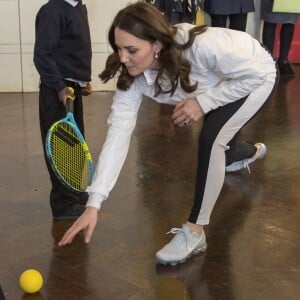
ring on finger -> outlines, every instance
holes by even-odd
[[[183,121],[183,125],[186,126],[190,123],[190,120],[189,119],[186,119]]]

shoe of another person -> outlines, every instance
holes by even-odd
[[[205,252],[207,248],[206,237],[205,237],[204,229],[201,234],[196,233],[190,229],[187,225],[183,225],[182,228],[172,228],[169,233],[176,234],[173,238],[169,243],[156,253],[156,258],[158,262],[165,265],[169,264],[173,266],[184,262],[193,255],[195,255],[201,252]]]
[[[78,203],[76,203],[71,206],[68,207],[64,212],[59,214],[60,215],[53,215],[53,220],[62,220],[60,221],[67,220],[75,220],[79,218],[84,211],[85,209],[85,205]]]
[[[257,149],[256,153],[250,158],[235,162],[230,165],[226,166],[226,172],[235,172],[240,170],[244,168],[247,168],[250,174],[250,172],[249,165],[258,159],[262,159],[266,155],[267,149],[267,147],[262,143],[256,143],[255,146]]]
[[[287,61],[278,61],[278,63],[280,74],[291,78],[294,78],[296,75],[290,63],[286,60]]]

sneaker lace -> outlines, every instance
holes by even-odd
[[[248,171],[250,175],[251,173],[251,171],[249,166],[248,159],[245,159],[243,162],[243,168],[246,168]]]
[[[181,228],[173,228],[166,234],[175,234],[174,238],[173,239],[174,243],[180,247],[183,248],[185,247],[187,242],[186,235],[185,231]]]
[[[248,159],[245,159],[243,162],[243,167],[248,169],[249,174],[251,174],[250,167],[249,168],[249,163],[250,163],[256,160],[257,159],[258,159],[262,158],[265,154],[265,145],[264,148],[259,144],[254,145],[256,146],[257,150],[253,157]]]

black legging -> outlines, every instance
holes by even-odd
[[[289,23],[285,23],[287,24],[282,24],[280,32],[280,43],[279,56],[278,60],[280,61],[284,61],[288,60],[288,56],[290,51],[292,41],[294,33],[295,24]],[[274,23],[264,22],[262,37],[263,44],[268,48],[271,53],[273,53],[274,47],[276,28],[278,24]]]
[[[232,29],[241,31],[245,31],[246,30],[247,18],[247,13],[243,13],[245,14],[241,14],[221,15],[214,15],[216,14],[210,15],[211,19],[211,26],[214,27],[221,27],[226,28],[227,18],[229,18],[229,28]]]
[[[216,109],[211,111],[205,115],[202,129],[200,132],[198,143],[198,157],[195,187],[194,202],[188,220],[189,222],[201,225],[209,224],[209,218],[216,201],[221,191],[225,175],[225,166],[237,161],[252,157],[257,150],[254,143],[238,141],[238,136],[240,132],[256,115],[266,102],[273,95],[278,83],[278,71],[274,82],[271,84],[272,74],[266,76],[271,79],[266,79],[264,84],[248,96],[234,102],[229,103]]]

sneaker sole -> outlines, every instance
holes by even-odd
[[[156,258],[157,262],[164,265],[168,265],[174,266],[178,264],[183,263],[187,260],[193,256],[198,254],[201,253],[205,252],[207,249],[207,245],[208,244],[204,245],[200,248],[195,250],[192,252],[186,257],[180,260],[174,261],[165,261],[158,258]]]

